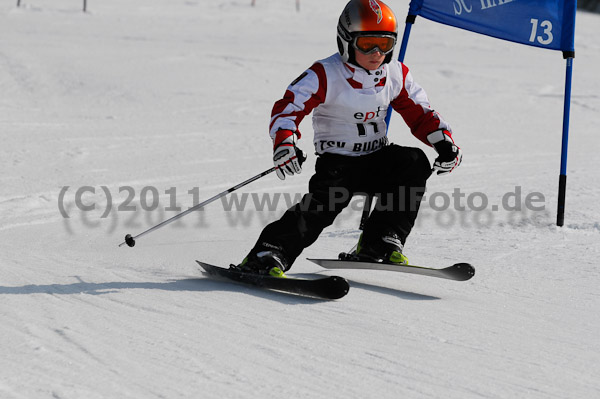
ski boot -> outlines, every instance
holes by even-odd
[[[264,275],[268,275],[279,278],[285,278],[287,277],[284,272],[288,269],[288,265],[284,256],[279,251],[270,250],[248,255],[239,265],[232,267],[240,271],[246,273],[251,273]]]
[[[362,261],[393,264],[404,265],[408,265],[408,258],[402,253],[403,245],[400,239],[396,234],[392,233],[381,237],[379,237],[372,241],[364,240],[362,234],[357,245],[355,253],[353,254],[357,260]]]

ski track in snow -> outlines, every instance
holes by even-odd
[[[315,163],[311,154],[302,175],[281,182],[272,174],[239,191],[237,201],[247,196],[243,212],[227,199],[138,240],[135,248],[118,248],[126,232],[136,234],[175,214],[174,204],[183,210],[269,168],[271,144],[266,132],[271,108],[290,82],[315,60],[334,53],[336,20],[346,1],[303,0],[298,14],[293,1],[259,0],[254,8],[245,0],[171,2],[166,0],[89,2],[86,15],[72,1],[28,1],[19,10],[12,4],[0,5],[0,180],[0,398],[351,398],[590,398],[600,396],[595,370],[600,361],[599,312],[600,179],[594,171],[600,144],[595,130],[600,111],[597,32],[600,15],[580,12],[577,17],[566,221],[564,228],[554,227],[561,135],[564,64],[560,54],[491,39],[419,19],[413,29],[405,61],[440,113],[451,123],[465,155],[463,165],[450,177],[431,177],[421,215],[405,249],[411,263],[443,267],[465,260],[478,269],[473,280],[461,283],[393,273],[361,271],[327,271],[301,258],[289,273],[300,277],[339,274],[350,280],[351,292],[339,301],[321,301],[210,280],[197,269],[194,259],[225,266],[242,259],[264,225],[287,208],[286,200],[304,193]],[[359,197],[302,257],[333,257],[357,243],[361,207]],[[455,189],[479,202],[483,193],[490,205],[484,210],[436,212],[435,199],[451,198]],[[506,210],[502,205],[505,194],[519,191],[522,201],[530,193],[541,193],[543,210]],[[392,142],[421,147],[396,115],[389,130]],[[157,210],[144,211],[141,191],[156,188]],[[301,147],[311,153],[311,123],[305,120]],[[82,197],[83,205],[96,205],[92,212],[77,208],[76,189],[91,187]],[[401,21],[408,6],[407,0],[392,5]],[[258,209],[277,194],[282,197],[266,211]],[[69,217],[61,215],[61,191],[68,186],[62,205]],[[136,194],[128,203],[126,186]],[[119,209],[129,203],[135,211]]]

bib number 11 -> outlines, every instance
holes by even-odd
[[[367,136],[367,127],[372,126],[373,131],[374,135],[379,133],[378,127],[376,122],[370,122],[368,123],[359,123],[357,124],[358,134],[359,137],[363,137]]]

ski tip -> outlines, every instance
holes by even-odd
[[[330,279],[331,285],[328,297],[330,299],[339,299],[343,297],[348,294],[350,287],[349,283],[345,278],[338,276],[332,276],[328,278]]]
[[[467,263],[455,263],[451,268],[455,271],[454,276],[455,274],[455,279],[461,281],[465,281],[471,279],[475,274],[475,268],[471,264]]]
[[[216,274],[216,266],[212,265],[196,260],[196,261],[201,268],[202,268],[204,272],[211,275]]]
[[[206,265],[205,267],[205,264],[197,260],[196,261],[196,262],[201,268],[202,269],[206,272],[208,272],[208,269]]]

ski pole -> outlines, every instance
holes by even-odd
[[[209,199],[190,208],[144,231],[135,236],[127,234],[124,241],[118,245],[120,247],[126,244],[130,247],[132,247],[136,244],[135,240],[153,231],[165,226],[206,205],[238,189],[263,177],[275,171],[279,167],[273,167],[236,185],[214,196]],[[300,165],[307,159],[302,150],[296,149]]]

